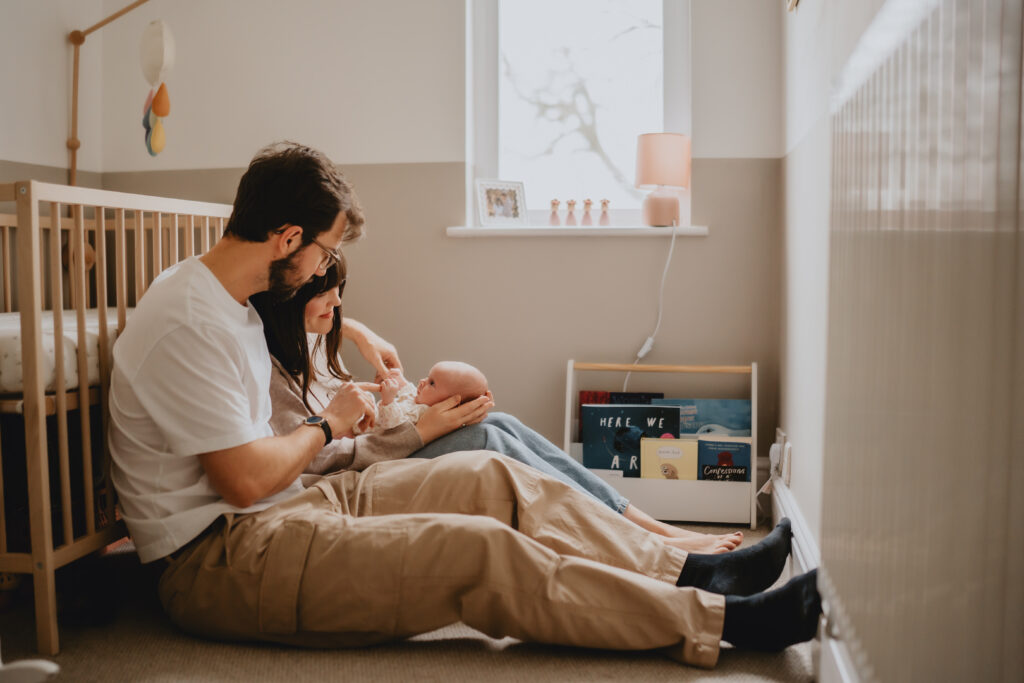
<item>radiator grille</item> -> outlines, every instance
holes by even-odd
[[[827,394],[821,551],[823,586],[839,630],[864,678],[887,681],[1021,680],[1024,670],[1024,527],[1021,489],[1024,485],[1024,358],[1024,272],[1021,152],[1021,0],[941,1],[845,100],[834,102],[832,122],[832,204]]]

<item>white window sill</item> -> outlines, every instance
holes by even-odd
[[[499,226],[469,227],[462,226],[448,227],[446,231],[447,236],[458,238],[481,237],[597,237],[671,236],[672,228],[635,225],[615,226],[597,226],[575,227],[540,225],[501,225]],[[680,226],[675,228],[676,236],[707,236],[709,231],[707,226]]]

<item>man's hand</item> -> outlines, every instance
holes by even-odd
[[[323,416],[327,419],[335,436],[351,436],[356,425],[364,432],[372,428],[376,417],[376,409],[373,397],[363,387],[356,383],[347,382],[342,384],[323,412]]]
[[[342,328],[343,336],[353,341],[357,346],[361,354],[376,370],[376,376],[375,381],[381,382],[392,369],[402,371],[402,365],[394,346],[379,336],[363,324],[349,318],[344,318]]]
[[[480,423],[494,405],[492,393],[487,394],[460,406],[461,396],[453,396],[430,407],[421,417],[416,426],[424,445],[465,425]]]

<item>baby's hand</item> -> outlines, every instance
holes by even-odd
[[[403,383],[403,378],[400,371],[391,371],[380,383],[381,405],[390,405],[395,399]]]

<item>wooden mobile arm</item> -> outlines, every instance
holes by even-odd
[[[137,0],[132,3],[83,31],[73,31],[69,33],[68,40],[73,46],[73,80],[72,105],[71,134],[66,143],[70,153],[69,185],[76,186],[77,152],[80,146],[80,141],[77,136],[78,116],[79,52],[82,45],[88,35],[137,7],[149,1],[147,0]]]

